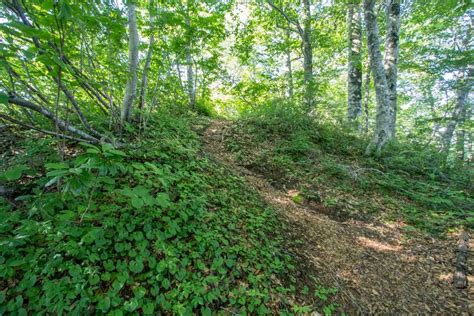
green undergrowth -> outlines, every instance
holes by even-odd
[[[346,220],[350,218],[366,220],[380,219],[385,221],[404,220],[407,224],[406,229],[419,229],[435,234],[444,234],[450,230],[465,227],[472,228],[474,223],[472,213],[474,206],[472,195],[473,169],[465,166],[450,167],[445,165],[443,156],[430,147],[417,146],[402,140],[397,144],[391,144],[380,157],[366,157],[364,152],[368,139],[358,133],[354,127],[318,124],[316,119],[294,107],[279,103],[272,103],[244,114],[242,118],[235,122],[230,132],[226,133],[226,143],[229,150],[233,151],[242,165],[261,173],[273,181],[274,186],[289,189],[297,189],[298,194],[292,198],[298,203],[306,203],[316,205],[317,209],[338,220]]]
[[[53,139],[18,142],[14,155],[3,154],[2,179],[5,186],[14,189],[7,198],[0,198],[0,314],[98,314],[119,315],[132,313],[147,314],[165,313],[170,314],[259,313],[279,313],[286,314],[308,312],[318,307],[322,309],[328,300],[328,290],[315,283],[309,286],[294,284],[292,257],[284,251],[282,236],[283,224],[277,220],[276,214],[259,199],[257,194],[248,190],[242,179],[212,162],[202,153],[199,137],[190,129],[196,119],[188,117],[176,118],[171,114],[161,113],[148,124],[152,127],[139,139],[131,133],[128,140],[133,147],[118,150],[108,145],[99,146],[68,144],[65,148],[66,157],[62,162],[56,153]],[[325,311],[330,314],[335,305],[327,305]]]

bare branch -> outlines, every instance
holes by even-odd
[[[94,143],[100,143],[99,139],[83,131],[68,124],[61,119],[57,117],[46,108],[21,98],[17,96],[9,96],[8,102],[22,107],[30,109],[36,112],[41,114],[47,118],[55,124],[62,130],[66,130],[74,134],[79,136],[85,140]]]
[[[75,141],[82,142],[88,142],[88,140],[77,138],[71,136],[42,129],[37,127],[33,125],[27,124],[25,123],[8,116],[3,114],[0,114],[0,118],[10,122],[27,128],[32,129],[44,134],[49,135],[57,136],[58,137]]]

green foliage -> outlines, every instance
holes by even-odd
[[[161,113],[160,120],[153,120],[154,129],[140,140],[136,140],[133,149],[117,150],[108,145],[96,146],[83,144],[81,152],[73,158],[46,164],[46,174],[33,180],[31,192],[16,198],[18,205],[15,209],[7,204],[0,204],[0,278],[6,282],[0,294],[0,313],[36,313],[73,314],[96,313],[122,314],[135,312],[149,315],[159,312],[180,314],[198,312],[209,315],[211,311],[224,309],[245,313],[273,313],[276,305],[280,311],[303,311],[289,302],[292,290],[274,282],[293,268],[288,257],[282,253],[281,225],[272,210],[265,207],[255,194],[247,190],[243,180],[220,168],[200,155],[198,137],[189,129],[190,120],[173,118],[170,114]],[[19,172],[10,172],[14,179]]]
[[[352,217],[367,219],[373,215],[384,216],[388,220],[403,216],[408,223],[418,228],[437,234],[442,234],[450,229],[462,226],[473,227],[472,216],[470,212],[474,204],[472,197],[472,170],[462,166],[453,167],[446,165],[444,155],[440,154],[432,147],[418,145],[402,139],[396,144],[391,144],[378,159],[364,156],[364,150],[368,140],[355,134],[349,127],[318,123],[312,118],[290,104],[274,102],[253,111],[246,112],[244,118],[238,122],[227,139],[228,148],[237,154],[243,164],[266,175],[278,186],[297,188],[302,194],[295,197],[297,202],[305,201],[323,203],[329,215],[342,220]]]
[[[0,179],[7,181],[12,181],[17,180],[21,177],[25,170],[28,170],[28,167],[24,165],[17,165],[7,170],[0,175]]]

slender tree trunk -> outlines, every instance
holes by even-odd
[[[192,39],[191,36],[191,24],[189,14],[189,7],[186,14],[185,21],[187,28],[187,38],[186,53],[187,75],[187,85],[189,101],[189,106],[191,109],[195,109],[196,102],[195,93],[194,77],[193,68],[193,64],[191,52]]]
[[[365,81],[364,86],[365,86],[364,103],[364,118],[365,122],[364,131],[366,133],[368,133],[369,127],[369,111],[370,91],[370,72],[371,74],[370,65],[370,60],[367,64],[365,77]]]
[[[311,108],[314,103],[314,86],[313,69],[312,54],[311,31],[311,19],[310,0],[303,0],[303,7],[304,17],[302,38],[303,64],[304,73],[305,95],[305,103]]]
[[[466,161],[472,164],[474,162],[474,158],[473,143],[474,143],[473,138],[473,134],[471,130],[467,135],[467,140],[466,157]]]
[[[311,7],[310,0],[303,0],[303,28],[297,19],[294,19],[287,15],[282,8],[277,6],[270,0],[266,0],[270,7],[278,12],[287,20],[288,24],[294,25],[301,39],[301,47],[303,55],[304,87],[304,101],[310,110],[314,103],[314,94],[315,86],[314,82],[312,56],[313,55],[311,37]]]
[[[376,124],[373,138],[366,150],[366,154],[370,154],[375,148],[375,153],[378,155],[385,144],[394,137],[392,128],[391,127],[391,110],[387,79],[382,60],[382,56],[380,50],[380,41],[376,14],[374,8],[375,0],[364,0],[364,13],[367,36],[367,45],[370,56],[370,63],[375,86],[377,107],[376,108]]]
[[[433,95],[433,90],[435,82],[433,81],[434,82],[430,83],[426,90],[428,90],[426,92],[427,96],[425,96],[426,102],[429,104],[430,108],[431,118],[434,123],[432,128],[431,135],[429,142],[430,144],[432,140],[434,140],[439,131],[440,126],[439,122],[436,121],[437,117],[435,107],[436,98]]]
[[[394,138],[396,134],[397,99],[397,67],[399,51],[399,40],[400,18],[400,0],[389,0],[387,6],[386,11],[387,33],[385,43],[384,68],[386,73],[389,95],[389,101],[391,109],[390,114],[390,128]]]
[[[135,8],[135,5],[130,3],[128,6],[128,14],[129,36],[129,46],[128,77],[126,89],[122,107],[121,119],[121,123],[123,126],[125,122],[130,122],[131,118],[132,108],[136,95],[137,79],[138,57],[138,49],[139,41]]]
[[[462,119],[464,113],[469,112],[468,108],[470,105],[468,101],[468,96],[473,84],[474,68],[470,68],[468,72],[466,80],[460,84],[460,86],[457,91],[457,95],[455,107],[451,116],[451,118],[447,126],[442,138],[442,152],[448,153],[450,148],[454,132],[457,126]]]
[[[291,50],[289,46],[290,45],[286,45],[286,61],[288,72],[288,95],[291,100],[293,99],[294,90],[293,79],[292,67],[291,60]],[[290,40],[290,31],[288,28],[286,34],[288,43]]]
[[[456,149],[458,156],[461,161],[464,161],[465,157],[465,134],[466,134],[464,129],[463,129],[456,131]]]
[[[347,20],[348,30],[348,107],[348,119],[355,122],[362,113],[362,67],[361,50],[362,46],[361,37],[361,17],[359,7],[357,4],[349,4]]]
[[[464,76],[459,79],[456,93],[457,95],[455,107],[452,113],[451,118],[446,127],[446,129],[442,136],[442,151],[447,154],[449,153],[453,135],[457,125],[459,124],[462,119],[464,114],[471,112],[471,105],[468,101],[469,94],[474,83],[474,66],[470,64],[464,72]],[[470,24],[467,30],[466,37],[463,44],[465,49],[469,49],[472,36],[472,32],[474,24],[474,19],[472,15],[470,17]]]
[[[175,59],[176,69],[180,85],[182,91],[185,91],[185,86],[184,88],[183,80],[181,72],[181,67],[178,58]]]
[[[150,8],[149,12],[150,16],[150,25],[151,31],[147,53],[144,66],[141,80],[141,84],[139,98],[140,120],[142,120],[144,105],[145,106],[147,90],[148,82],[148,74],[150,67],[154,44],[155,40],[154,31],[153,0],[150,0],[149,3]]]

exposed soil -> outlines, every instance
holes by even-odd
[[[305,276],[310,272],[318,277],[325,286],[332,286],[338,289],[336,301],[348,314],[424,314],[469,315],[474,314],[473,260],[472,251],[468,253],[467,263],[468,269],[468,287],[464,289],[455,289],[452,279],[456,261],[457,239],[455,235],[445,240],[438,239],[419,233],[411,232],[408,238],[401,222],[392,225],[349,219],[342,222],[330,218],[322,205],[313,204],[303,205],[295,203],[291,198],[294,192],[275,188],[261,175],[239,165],[224,144],[225,134],[231,123],[226,121],[214,120],[202,132],[206,151],[213,158],[245,178],[250,187],[256,190],[266,202],[274,207],[288,225],[287,236],[289,240],[302,240],[289,250],[297,255],[299,274],[298,282],[313,282]],[[469,250],[474,246],[471,235]]]

